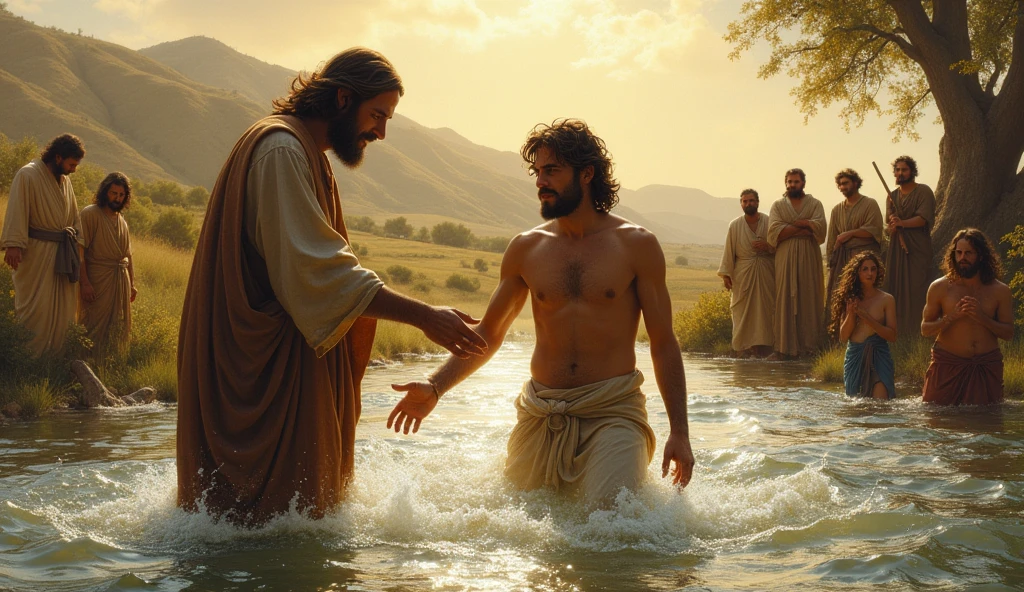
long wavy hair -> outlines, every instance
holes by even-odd
[[[577,175],[586,166],[594,166],[594,176],[590,183],[591,197],[595,211],[606,213],[617,205],[620,185],[613,176],[614,166],[609,152],[604,141],[595,135],[584,121],[575,119],[557,119],[551,125],[539,124],[531,131],[520,153],[525,162],[531,166],[535,164],[538,152],[542,148],[550,149],[557,160],[572,168]]]
[[[884,280],[885,274],[885,268],[878,255],[871,251],[865,251],[854,256],[843,268],[837,285],[832,294],[830,308],[831,318],[828,330],[830,335],[838,336],[840,328],[848,301],[852,298],[863,299],[864,295],[864,290],[859,278],[859,271],[863,263],[868,260],[874,261],[878,270],[874,284],[874,288],[880,288]]]
[[[105,208],[109,203],[108,193],[110,188],[114,185],[119,185],[125,190],[125,196],[122,209],[126,209],[130,207],[132,195],[132,190],[130,182],[127,176],[120,172],[112,172],[105,177],[100,184],[94,199],[94,203],[101,208]]]
[[[948,279],[956,281],[961,279],[956,261],[955,253],[957,241],[968,240],[978,254],[980,267],[978,273],[983,284],[989,284],[994,280],[1003,278],[1003,271],[1000,256],[988,238],[981,230],[974,228],[967,228],[959,231],[953,238],[943,259],[942,269]]]
[[[368,48],[354,47],[339,53],[311,74],[300,73],[292,82],[289,96],[273,100],[274,114],[319,118],[330,118],[338,113],[337,92],[340,88],[353,92],[356,105],[381,93],[397,90],[400,96],[405,94],[402,81],[394,67],[382,54]]]

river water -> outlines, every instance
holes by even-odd
[[[513,400],[528,371],[531,343],[507,343],[488,365],[447,396],[416,436],[398,436],[385,430],[386,417],[396,399],[389,382],[417,379],[439,360],[416,360],[370,371],[364,383],[363,415],[358,432],[356,482],[346,503],[321,522],[286,515],[257,530],[245,530],[175,509],[175,407],[156,405],[130,409],[57,413],[37,421],[0,424],[0,590],[764,590],[1022,590],[1024,578],[1024,407],[1016,400],[995,409],[934,409],[908,391],[892,402],[853,400],[802,378],[809,368],[799,364],[686,357],[691,437],[697,461],[693,482],[680,494],[656,474],[667,423],[646,350],[638,349],[639,367],[647,375],[648,410],[660,444],[648,483],[635,493],[622,492],[611,509],[589,512],[549,491],[517,492],[502,477],[505,443],[514,421]]]

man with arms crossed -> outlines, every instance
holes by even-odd
[[[604,143],[582,121],[569,119],[535,127],[520,152],[535,176],[542,216],[549,221],[514,238],[504,254],[499,282],[477,331],[490,346],[485,356],[465,359],[450,358],[426,380],[394,387],[407,393],[390,415],[388,425],[414,432],[437,404],[438,398],[483,365],[500,346],[510,325],[530,297],[535,320],[536,344],[531,363],[532,380],[527,380],[516,403],[518,422],[510,436],[505,473],[518,488],[531,489],[546,486],[578,493],[589,504],[608,503],[622,487],[634,488],[641,482],[654,453],[655,436],[647,421],[641,374],[636,368],[635,340],[642,312],[649,336],[656,379],[668,413],[671,432],[665,444],[661,474],[667,475],[674,460],[673,482],[684,487],[690,480],[694,461],[688,437],[684,368],[672,325],[671,303],[666,284],[664,255],[653,233],[609,212],[616,204],[619,185],[612,176],[612,163]]]
[[[997,339],[1011,340],[1014,334],[1011,291],[1001,280],[1002,270],[999,255],[985,235],[978,229],[969,228],[960,231],[955,235],[943,260],[945,276],[934,281],[929,287],[921,325],[922,335],[936,338],[923,389],[923,401],[946,405],[973,405],[998,403],[1003,400],[1003,362]]]

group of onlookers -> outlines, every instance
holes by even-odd
[[[835,174],[835,184],[845,199],[833,208],[827,225],[821,202],[804,191],[806,176],[800,168],[785,172],[786,191],[766,215],[758,212],[759,196],[754,189],[744,189],[740,197],[743,214],[730,224],[719,275],[732,294],[733,348],[742,357],[757,356],[779,361],[817,353],[826,342],[847,341],[844,381],[847,394],[883,398],[894,397],[895,370],[888,344],[901,336],[925,335],[936,339],[924,385],[924,400],[948,404],[992,403],[1002,401],[1002,360],[997,340],[1013,338],[1012,307],[1009,288],[1003,282],[999,254],[979,229],[965,229],[956,234],[942,259],[942,277],[935,279],[931,234],[936,200],[930,187],[916,182],[918,165],[910,156],[900,156],[891,165],[897,188],[886,196],[885,216],[876,200],[859,194],[863,179],[849,167]],[[820,246],[824,242],[828,273],[826,279]]]
[[[13,178],[0,244],[5,251],[4,261],[13,269],[15,315],[32,334],[27,347],[34,356],[61,350],[70,324],[78,322],[84,326],[96,356],[101,357],[127,346],[131,329],[131,304],[137,295],[128,225],[120,212],[131,202],[131,186],[127,177],[119,172],[110,173],[100,184],[93,203],[79,211],[70,179],[85,155],[84,145],[76,136],[65,134],[53,139],[44,149],[39,157],[20,169]]]

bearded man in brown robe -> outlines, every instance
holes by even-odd
[[[887,271],[883,290],[893,295],[896,302],[897,326],[903,328],[920,327],[929,284],[935,276],[932,263],[933,251],[930,234],[935,218],[935,197],[930,187],[917,183],[918,169],[916,161],[908,156],[900,156],[893,163],[893,172],[897,186],[889,196],[886,203],[886,233],[890,236],[885,266]]]
[[[831,298],[846,265],[857,254],[868,251],[880,254],[883,226],[881,210],[874,199],[861,195],[859,191],[863,182],[858,173],[852,169],[847,168],[839,172],[835,177],[837,187],[844,197],[844,201],[833,207],[828,226],[825,255],[828,262],[829,274],[826,289],[826,326],[831,326]]]
[[[128,225],[120,212],[131,204],[131,186],[127,177],[119,172],[112,172],[100,183],[94,202],[81,211],[83,255],[82,260],[79,318],[94,346],[93,353],[100,358],[113,351],[123,352],[128,347],[131,331],[131,306],[138,292],[135,286],[131,244]]]
[[[13,178],[0,244],[5,251],[4,261],[14,270],[15,316],[33,335],[27,347],[36,358],[47,352],[56,352],[63,347],[69,325],[76,321],[78,301],[78,281],[80,269],[79,246],[81,231],[79,212],[69,175],[74,173],[85,153],[81,139],[67,133],[54,139],[44,148],[40,157],[21,168]]]
[[[461,358],[484,353],[487,344],[467,324],[477,321],[459,310],[428,305],[388,290],[374,272],[361,267],[348,242],[338,191],[325,151],[331,149],[347,167],[359,166],[368,143],[383,139],[404,87],[390,61],[371,49],[353,48],[336,55],[314,74],[297,76],[289,95],[274,102],[275,114],[259,121],[242,135],[221,171],[212,192],[186,292],[178,348],[179,401],[177,442],[178,504],[189,511],[202,509],[241,524],[259,523],[290,508],[313,517],[323,516],[340,500],[353,472],[355,433],[360,411],[360,383],[369,359],[377,318],[416,325],[431,339]]]
[[[800,169],[790,169],[785,175],[786,193],[773,204],[770,212],[767,243],[776,249],[775,260],[776,309],[775,314],[775,352],[769,359],[785,359],[813,353],[820,347],[824,330],[824,279],[820,246],[826,238],[826,224],[822,202],[804,192],[806,174]]]

